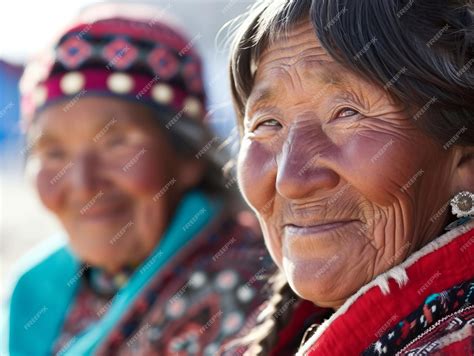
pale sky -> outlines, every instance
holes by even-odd
[[[17,62],[23,61],[30,56],[47,47],[49,41],[56,36],[58,32],[72,20],[77,14],[81,8],[97,1],[85,0],[5,0],[0,3],[0,57]]]

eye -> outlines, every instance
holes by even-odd
[[[42,154],[43,157],[49,160],[59,160],[64,158],[65,156],[66,155],[64,150],[60,148],[48,148],[44,150]]]
[[[271,128],[280,128],[283,126],[275,119],[267,119],[256,124],[254,130],[256,130],[260,128],[266,128],[264,127]]]
[[[124,136],[120,135],[114,135],[116,136],[111,136],[106,142],[107,147],[112,147],[110,148],[117,147],[118,147],[126,143],[126,139]]]
[[[356,110],[347,107],[339,110],[336,115],[336,118],[344,118],[356,116],[360,113]]]

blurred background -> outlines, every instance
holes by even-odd
[[[50,0],[35,1],[17,0],[0,3],[0,248],[0,300],[3,301],[6,295],[8,278],[16,261],[30,249],[61,229],[55,220],[42,206],[24,172],[25,153],[24,141],[19,124],[20,117],[18,85],[26,60],[48,46],[63,28],[69,24],[79,13],[98,3],[102,3],[106,1],[70,0],[66,1]],[[118,2],[155,4],[175,17],[185,30],[186,34],[203,58],[205,83],[209,98],[208,109],[212,114],[211,119],[213,129],[222,137],[235,137],[234,120],[228,87],[227,69],[228,49],[226,45],[227,31],[219,32],[225,24],[244,12],[254,1],[246,0],[156,0],[147,2],[139,1],[112,1]]]

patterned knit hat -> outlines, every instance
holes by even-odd
[[[195,122],[185,130],[195,140],[202,142],[200,131],[204,128],[203,122],[205,117],[205,96],[202,77],[201,60],[193,48],[193,43],[187,40],[171,22],[165,22],[164,15],[149,17],[145,20],[142,16],[127,16],[129,10],[124,11],[127,15],[111,15],[109,8],[105,17],[95,14],[99,19],[82,20],[65,31],[54,45],[53,50],[29,63],[21,82],[23,125],[28,127],[40,111],[51,103],[66,99],[68,103],[75,99],[87,95],[109,95],[150,105],[169,115],[164,115],[167,127],[173,125],[176,120]]]

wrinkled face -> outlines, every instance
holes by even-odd
[[[296,26],[285,39],[275,41],[260,57],[252,91],[246,106],[243,135],[238,164],[240,189],[259,218],[267,245],[273,258],[285,274],[292,288],[302,297],[319,305],[337,308],[360,287],[405,258],[433,238],[442,230],[446,216],[445,209],[437,215],[455,191],[452,183],[455,167],[453,150],[448,152],[414,125],[414,111],[391,99],[383,89],[363,80],[332,60],[321,47],[310,24]],[[429,119],[429,110],[416,119]]]
[[[199,178],[199,169],[189,169],[194,165],[179,157],[165,135],[154,122],[154,113],[144,105],[136,104],[113,98],[95,97],[83,97],[72,105],[63,102],[54,104],[42,112],[29,132],[33,148],[28,164],[43,204],[57,216],[67,232],[73,249],[83,261],[113,271],[126,264],[137,264],[147,256],[157,244],[169,221],[170,217],[184,190],[197,182]]]

